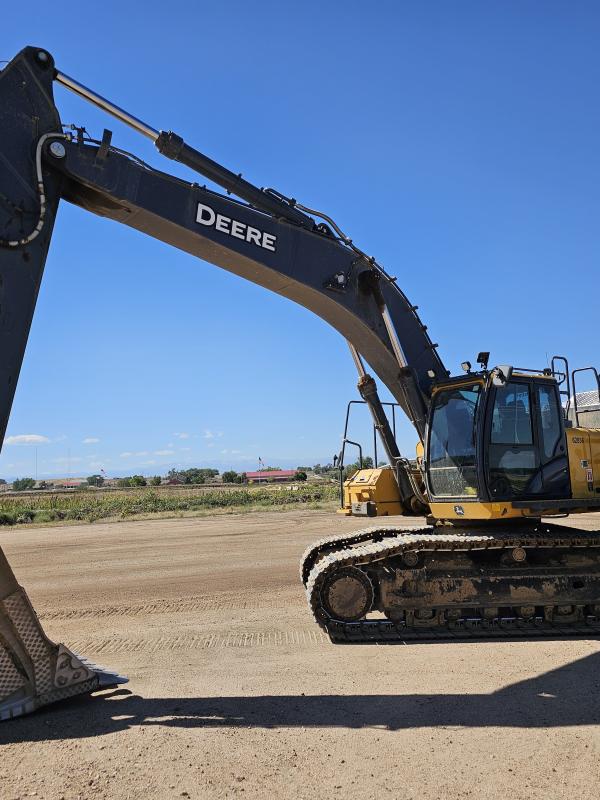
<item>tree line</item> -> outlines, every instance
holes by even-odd
[[[166,475],[166,482],[179,483],[186,485],[203,485],[220,475],[219,470],[212,468],[199,468],[195,467],[183,470],[172,468]],[[339,479],[340,470],[338,464],[328,463],[324,465],[318,463],[312,466],[298,466],[293,479],[299,482],[307,481],[308,473],[331,479]],[[163,481],[161,476],[146,477],[137,474],[123,477],[117,480],[117,486],[121,488],[128,488],[150,486],[160,486]],[[230,484],[242,484],[247,482],[247,476],[245,472],[237,472],[233,470],[226,470],[221,475],[222,482]],[[13,491],[24,491],[36,489],[37,482],[32,478],[26,477],[14,480],[12,485]],[[86,481],[87,486],[99,488],[105,485],[106,479],[102,474],[95,474],[87,477]],[[347,479],[361,467],[357,461],[345,466],[343,470],[343,478]],[[366,469],[373,469],[373,459],[367,455],[363,460],[362,466]],[[269,466],[259,471],[266,473],[279,470],[282,468]],[[38,488],[52,488],[46,482],[42,481]]]

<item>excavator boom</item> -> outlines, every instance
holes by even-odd
[[[303,305],[333,326],[356,348],[396,398],[423,438],[426,412],[433,382],[448,375],[416,311],[391,277],[344,240],[273,191],[258,189],[193,149],[172,132],[155,135],[158,149],[240,196],[245,202],[166,174],[111,146],[109,131],[101,143],[65,135],[53,100],[53,82],[57,73],[64,85],[83,87],[55,70],[52,56],[40,48],[25,48],[0,74],[0,160],[6,167],[0,177],[0,237],[6,245],[0,252],[0,273],[4,280],[2,314],[19,319],[19,330],[0,323],[0,347],[11,354],[9,374],[0,386],[0,433],[4,434],[59,201],[65,199],[99,215],[118,221],[243,277]],[[41,159],[45,203],[41,229],[34,240],[24,241],[40,221],[39,189],[34,160],[37,148]],[[147,134],[154,129],[134,120]],[[100,97],[86,89],[88,99]],[[21,244],[7,248],[10,239]],[[121,118],[135,119],[120,110]],[[107,110],[117,108],[104,100]],[[399,364],[397,344],[403,353]]]
[[[319,222],[276,191],[259,189],[194,149],[173,132],[161,133],[57,70],[51,55],[42,48],[26,47],[0,73],[0,442],[4,439],[59,204],[62,198],[94,213],[120,222],[259,284],[310,309],[336,328],[375,370],[413,422],[421,439],[424,435],[432,380],[447,374],[414,308],[390,277],[328,222]],[[59,699],[123,682],[124,678],[93,664],[47,639],[23,588],[19,584],[0,549],[0,720],[18,716]],[[227,196],[161,172],[112,146],[109,130],[99,142],[64,130],[52,95],[55,80],[153,139],[160,153],[184,164],[228,191]],[[386,428],[382,433],[390,458],[396,458],[396,477],[400,493],[409,514],[415,490]]]

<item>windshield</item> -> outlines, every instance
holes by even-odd
[[[428,466],[431,493],[437,497],[460,497],[477,495],[477,481],[475,431],[476,413],[479,399],[480,387],[478,383],[471,386],[444,390],[434,394],[429,443]]]

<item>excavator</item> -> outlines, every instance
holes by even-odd
[[[417,312],[391,274],[363,251],[327,216],[272,188],[259,188],[196,150],[173,131],[159,131],[62,72],[47,49],[27,46],[0,71],[0,436],[4,438],[60,200],[138,230],[299,303],[330,324],[346,339],[359,374],[358,388],[386,454],[386,465],[359,469],[342,484],[342,513],[372,520],[360,531],[324,538],[305,551],[300,570],[311,614],[334,642],[383,642],[443,639],[594,636],[600,632],[600,533],[556,524],[552,518],[600,511],[600,430],[585,424],[585,412],[577,409],[576,379],[585,371],[600,393],[599,373],[593,366],[571,371],[565,358],[557,356],[543,369],[489,364],[489,353],[479,353],[477,370],[465,361],[462,374],[451,377]],[[0,719],[8,720],[64,698],[118,685],[126,679],[47,639],[26,593],[0,549]],[[162,172],[113,144],[110,130],[93,140],[83,127],[62,125],[53,97],[56,82],[151,139],[160,153],[226,190],[225,194]],[[416,458],[402,455],[374,378],[367,371],[367,363],[417,431]],[[394,517],[425,517],[422,527],[403,526]]]

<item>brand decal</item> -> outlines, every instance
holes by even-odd
[[[241,240],[251,243],[257,246],[275,253],[277,238],[276,236],[219,213],[207,205],[199,203],[197,208],[196,223],[209,227],[213,227],[220,232]]]
[[[464,516],[464,509],[462,505],[455,505],[454,507],[454,511],[456,515],[460,516]]]

